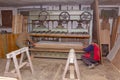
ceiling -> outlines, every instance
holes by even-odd
[[[43,4],[44,6],[44,4],[47,5],[53,5],[57,4],[55,5],[62,4],[74,4],[72,5],[79,4],[88,5],[92,3],[94,1],[92,0],[0,0],[0,6],[3,7],[7,7],[12,6],[10,7],[14,6],[12,7],[19,6],[33,6],[37,5],[35,6]],[[99,0],[99,4],[102,5],[120,5],[120,0]]]

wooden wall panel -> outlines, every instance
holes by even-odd
[[[2,35],[0,33],[0,58],[3,57],[4,57],[4,47]]]
[[[18,34],[0,34],[0,46],[1,44],[0,49],[0,58],[4,58],[6,54],[10,52],[18,49],[16,45],[16,41]]]

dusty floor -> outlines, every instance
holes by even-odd
[[[66,60],[58,59],[46,59],[40,58],[36,58],[32,60],[35,72],[35,73],[36,74],[32,75],[28,67],[25,67],[22,69],[21,70],[23,80],[62,80],[62,73],[63,73],[66,62]],[[78,60],[79,70],[80,68],[80,74],[81,80],[120,80],[120,74],[112,65],[108,60],[104,59],[103,62],[103,64],[101,65],[96,66],[94,69],[88,69],[88,67],[87,67],[83,64],[81,60]],[[0,59],[0,76],[3,76],[4,70],[6,63],[7,62],[3,59]]]

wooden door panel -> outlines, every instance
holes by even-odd
[[[1,10],[2,20],[2,27],[8,27],[12,28],[12,10]]]

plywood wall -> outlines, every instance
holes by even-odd
[[[16,41],[18,34],[0,34],[0,58],[4,58],[6,55],[6,54],[10,52],[18,49],[16,45]]]

